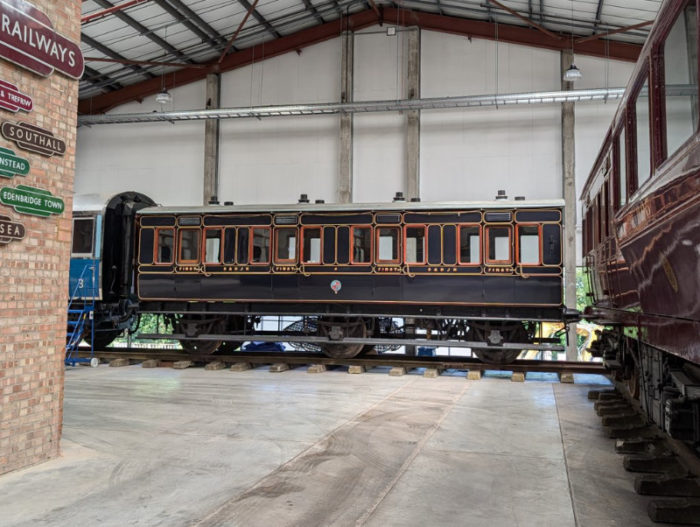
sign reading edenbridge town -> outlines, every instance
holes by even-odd
[[[53,214],[61,214],[64,209],[64,203],[62,199],[52,195],[49,191],[19,184],[16,188],[4,187],[0,190],[0,203],[13,207],[16,212],[38,216],[48,217]]]
[[[22,240],[25,236],[25,229],[24,225],[18,222],[14,222],[9,216],[0,215],[0,245],[5,245],[14,240]]]
[[[10,178],[14,177],[15,175],[24,176],[28,174],[30,166],[28,160],[27,160],[16,155],[15,152],[9,149],[0,147],[0,176]]]
[[[55,137],[53,133],[40,127],[23,122],[15,123],[9,121],[5,121],[0,128],[0,132],[4,138],[15,142],[20,148],[46,156],[50,157],[54,155],[64,155],[66,148],[65,142]]]
[[[31,112],[33,108],[33,102],[30,96],[20,92],[17,86],[3,80],[0,80],[0,108],[15,112],[22,110],[26,112]]]
[[[73,79],[80,79],[84,69],[84,60],[78,44],[69,40],[55,31],[52,23],[46,15],[31,4],[23,0],[0,0],[0,56],[41,76],[49,76],[55,70]]]

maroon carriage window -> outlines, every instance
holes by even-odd
[[[249,249],[248,254],[250,264],[257,265],[267,265],[270,261],[270,227],[252,227],[250,230]],[[243,263],[241,260],[241,256],[239,253],[239,263]]]
[[[459,249],[459,265],[479,265],[481,262],[481,225],[459,225],[458,229]]]
[[[511,226],[486,226],[486,264],[512,264],[512,247],[511,236],[512,230]]]
[[[378,227],[376,230],[376,238],[377,254],[376,259],[377,263],[399,263],[399,243],[400,235],[398,227]]]
[[[520,265],[525,266],[536,266],[540,265],[542,261],[541,254],[541,226],[536,224],[530,225],[525,225],[521,224],[517,226],[517,260]]]
[[[404,263],[411,264],[423,265],[426,261],[427,226],[423,225],[408,225],[404,227]]]
[[[350,230],[351,256],[350,263],[366,265],[372,261],[372,231],[371,227],[352,226]]]
[[[192,264],[199,262],[199,248],[201,231],[198,229],[179,229],[178,250],[178,263]]]
[[[283,227],[275,229],[275,252],[274,259],[275,263],[295,263],[297,259],[297,239],[298,235],[296,227]]]
[[[172,264],[174,255],[174,228],[156,228],[156,243],[154,244],[155,254],[154,262],[157,264]]]
[[[220,264],[222,261],[222,228],[217,228],[213,229],[209,228],[205,230],[203,250],[203,262],[209,264]]]
[[[323,250],[322,243],[322,235],[320,227],[302,227],[302,263],[320,264],[322,259]]]

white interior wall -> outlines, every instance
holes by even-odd
[[[491,199],[499,188],[531,199],[561,197],[560,107],[534,105],[529,106],[421,112],[421,191],[423,200]],[[229,120],[221,121],[220,176],[219,199],[243,203],[294,202],[302,191],[314,199],[335,200],[338,174],[339,116],[311,116],[307,117]],[[163,204],[201,204],[204,138],[204,122],[170,124],[106,125],[79,128],[75,193],[112,193],[128,189],[142,191]],[[560,85],[559,52],[425,31],[421,35],[421,93],[422,97],[557,90]],[[221,107],[338,101],[340,88],[340,39],[336,39],[270,59],[222,75]],[[354,201],[389,201],[396,191],[405,189],[406,146],[404,136],[405,116],[393,113],[355,114],[354,135]],[[390,37],[377,26],[355,34],[354,100],[404,99],[406,71],[406,32]],[[586,178],[618,103],[614,101],[607,103],[583,103],[576,105],[576,173],[579,190]],[[584,76],[575,88],[625,86],[633,64],[579,56],[575,59]],[[205,100],[204,82],[199,82],[173,90],[174,103],[165,110],[203,108]],[[142,103],[130,103],[115,109],[114,113],[161,111],[151,96]]]
[[[76,161],[75,193],[111,195],[127,190],[140,191],[161,204],[201,205],[202,201],[204,154],[204,122],[179,122],[175,124],[167,123],[102,125],[91,127],[82,126],[78,129]],[[165,110],[203,108],[205,104],[205,82],[198,82],[172,90],[173,103],[166,106]],[[133,102],[118,107],[110,113],[145,113],[163,110],[152,96],[145,99],[143,103]]]

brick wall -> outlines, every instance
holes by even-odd
[[[62,421],[67,289],[71,234],[70,230],[74,173],[78,81],[70,79],[56,72],[45,79],[0,58],[0,78],[17,86],[21,92],[33,97],[34,109],[29,113],[19,112],[15,114],[0,108],[0,121],[23,121],[49,130],[67,143],[65,156],[46,157],[19,149],[17,145],[0,137],[0,147],[9,148],[30,162],[30,171],[26,177],[0,178],[0,185],[13,187],[23,184],[45,189],[64,200],[66,209],[61,215],[43,218],[17,213],[10,207],[0,204],[0,214],[25,224],[26,239],[0,246],[0,474],[44,461],[58,455]],[[33,5],[48,15],[55,30],[74,42],[80,41],[81,0],[31,0]]]

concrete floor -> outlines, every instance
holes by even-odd
[[[588,389],[606,381],[597,376],[577,376],[577,385],[560,385],[553,375],[529,375],[526,383],[513,383],[506,377],[467,381],[462,373],[430,379],[417,375],[390,377],[383,371],[350,376],[341,369],[313,375],[301,369],[274,374],[262,368],[245,372],[157,369],[69,367],[66,376],[65,419],[61,459],[0,477],[0,526],[293,526],[363,525],[375,527],[400,526],[652,526],[646,514],[647,499],[633,493],[633,476],[625,472],[612,440],[603,437],[599,420],[587,398]]]

